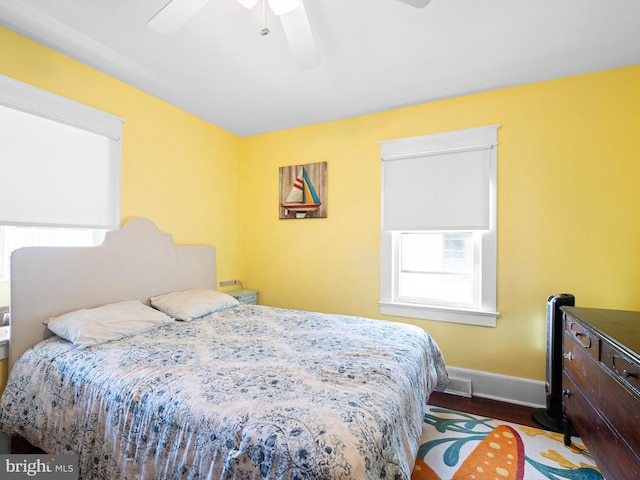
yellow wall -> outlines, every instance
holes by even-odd
[[[171,105],[4,28],[0,28],[0,73],[124,118],[122,158],[122,220],[137,216],[150,217],[162,231],[173,233],[175,243],[202,243],[215,245],[218,253],[218,278],[237,278],[239,271],[238,219],[237,202],[239,137],[210,124]]]
[[[0,27],[0,73],[124,117],[122,217],[148,216],[179,243],[212,243],[218,248],[218,279],[242,278],[244,286],[259,289],[262,304],[384,318],[378,314],[379,281],[380,141],[496,123],[501,124],[499,154],[498,307],[502,314],[496,329],[415,320],[436,337],[450,365],[536,379],[544,379],[544,303],[550,293],[573,292],[582,306],[640,310],[637,288],[640,278],[640,188],[640,121],[639,66],[517,87],[242,139],[209,124],[166,103]],[[328,161],[328,219],[278,220],[278,170],[279,166]]]
[[[640,213],[640,65],[457,98],[243,139],[241,150],[242,197],[241,206],[242,277],[246,285],[259,290],[262,304],[408,321],[378,314],[379,282],[380,174],[379,141],[499,123],[498,178],[498,310],[502,313],[496,329],[417,320],[439,343],[449,365],[527,378],[544,380],[545,306],[548,294],[573,292],[579,306],[640,310]],[[328,219],[278,220],[278,170],[279,166],[328,161]]]

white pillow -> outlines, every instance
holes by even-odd
[[[210,313],[239,304],[238,300],[227,294],[213,290],[207,289],[189,289],[191,290],[178,291],[152,297],[150,300],[152,306],[172,317],[177,320],[190,321],[204,316]]]
[[[108,304],[94,308],[76,310],[48,320],[47,325],[50,330],[57,335],[77,345],[94,345],[114,340],[161,325],[172,322],[172,318],[144,304],[137,300]]]

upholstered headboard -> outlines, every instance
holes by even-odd
[[[10,308],[11,312],[9,359],[9,369],[27,349],[51,335],[43,321],[50,317],[81,308],[89,308],[112,302],[138,299],[148,304],[149,297],[167,292],[192,288],[216,288],[216,259],[214,247],[209,245],[187,246],[175,246],[171,235],[160,231],[150,219],[134,218],[126,223],[122,229],[109,232],[101,245],[94,247],[27,247],[16,250],[11,256]]]

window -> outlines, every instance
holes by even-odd
[[[0,279],[8,280],[8,254],[17,247],[39,245],[60,246],[75,245],[94,245],[100,242],[105,230],[119,228],[120,220],[121,144],[122,119],[74,101],[0,75],[0,165],[3,181],[0,191]]]
[[[381,298],[380,311],[384,314],[489,326],[496,326],[496,199],[497,125],[390,141],[381,143],[382,164]]]

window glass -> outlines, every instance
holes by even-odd
[[[398,286],[398,298],[404,301],[444,305],[473,307],[479,305],[475,287],[477,275],[474,268],[477,263],[474,258],[474,232],[402,232],[400,236],[399,248],[400,268]]]

